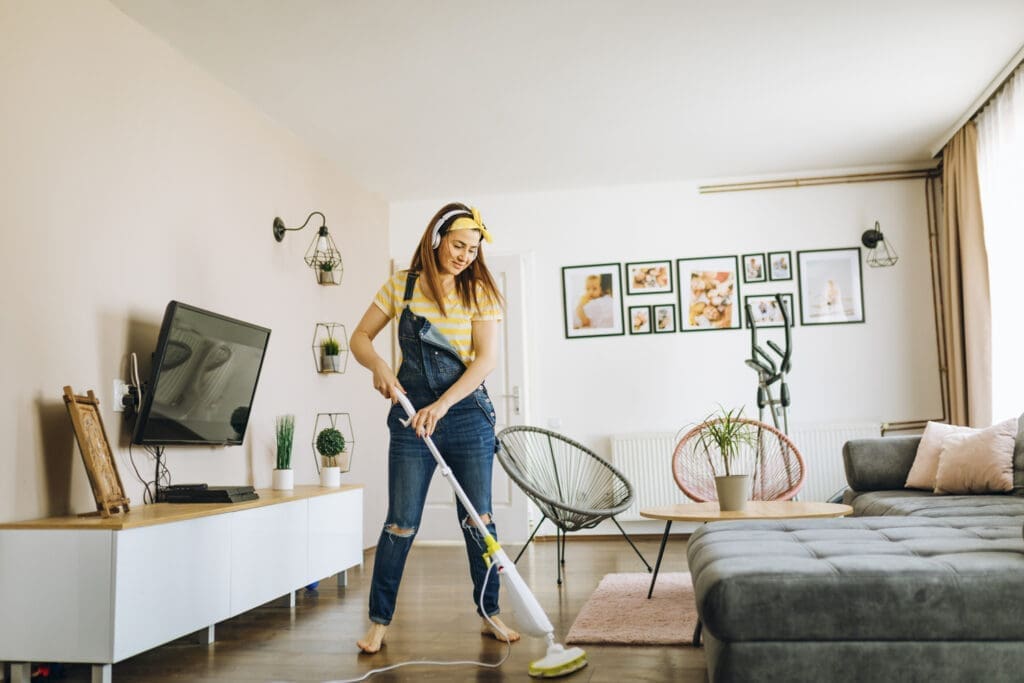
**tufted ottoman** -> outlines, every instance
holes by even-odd
[[[701,527],[691,536],[687,553],[704,637],[710,681],[1024,681],[1024,541],[1019,517],[983,516],[934,518],[895,516],[839,519],[712,523]]]

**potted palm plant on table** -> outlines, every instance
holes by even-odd
[[[725,511],[744,511],[751,490],[750,475],[737,472],[743,450],[747,448],[757,446],[757,433],[748,420],[742,419],[742,408],[726,410],[720,407],[718,412],[709,415],[701,426],[697,436],[697,446],[701,449],[716,473],[715,482],[720,510]],[[715,467],[715,456],[716,452],[721,463],[721,468]]]

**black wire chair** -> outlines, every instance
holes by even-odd
[[[633,488],[624,475],[583,445],[555,432],[528,426],[511,426],[496,434],[499,445],[497,457],[506,472],[538,507],[544,515],[513,562],[518,561],[545,520],[550,519],[556,528],[558,584],[562,584],[562,567],[565,561],[565,533],[594,527],[604,520],[610,518],[650,572],[651,567],[615,518],[632,504]]]

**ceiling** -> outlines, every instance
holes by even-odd
[[[699,179],[752,178],[819,170],[931,165],[931,151],[1024,44],[1024,3],[1020,0],[645,0],[521,0],[515,3],[481,0],[112,0],[114,4],[322,153],[361,184],[390,201]]]

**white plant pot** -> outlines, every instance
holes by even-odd
[[[333,271],[329,271],[319,270],[319,283],[321,284],[334,285]]]
[[[321,354],[321,372],[340,372],[340,355],[331,355]]]
[[[322,467],[320,473],[320,484],[322,487],[335,488],[340,487],[341,483],[341,468],[336,466],[334,467]]]
[[[272,489],[277,490],[293,490],[294,486],[294,471],[291,469],[273,469]]]
[[[746,507],[746,503],[749,497],[750,491],[750,475],[715,476],[716,489],[718,496],[719,507],[721,511],[743,511]]]

